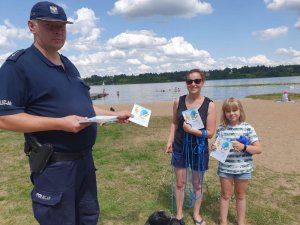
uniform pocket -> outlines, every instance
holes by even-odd
[[[54,193],[56,192],[50,192],[38,190],[34,188],[31,193],[32,200],[33,202],[41,204],[50,206],[54,206],[60,203],[62,198],[62,193],[60,192]]]
[[[72,225],[76,224],[75,209],[73,202],[64,202],[64,197],[66,193],[58,192],[51,192],[39,190],[34,188],[31,194],[32,200],[32,204],[34,216],[39,223],[45,225]]]

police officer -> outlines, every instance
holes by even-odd
[[[70,24],[62,7],[50,2],[38,2],[32,8],[28,26],[34,37],[34,42],[29,48],[15,52],[5,61],[0,70],[0,128],[18,132],[23,132],[26,140],[33,139],[37,141],[39,146],[51,146],[53,152],[47,159],[47,163],[41,171],[31,171],[31,179],[34,186],[31,194],[34,216],[41,225],[93,225],[97,224],[99,213],[97,194],[95,168],[91,151],[96,139],[96,125],[89,123],[79,123],[89,117],[97,115],[116,115],[120,122],[127,122],[131,114],[126,112],[115,112],[104,110],[93,106],[89,93],[89,88],[80,77],[78,70],[66,57],[58,53],[65,43],[66,37],[66,24]]]

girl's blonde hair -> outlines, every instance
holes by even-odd
[[[235,110],[239,109],[240,111],[240,119],[239,117],[240,122],[244,122],[246,118],[246,116],[243,107],[241,103],[238,99],[231,97],[232,98],[225,99],[222,106],[222,113],[220,119],[221,124],[226,125],[228,125],[230,121],[226,118],[225,113],[226,111]]]

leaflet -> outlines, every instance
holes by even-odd
[[[131,112],[131,113],[133,116],[134,117],[130,117],[129,120],[130,121],[142,126],[147,127],[148,127],[149,122],[151,114],[151,110],[137,104],[134,104],[133,108]]]
[[[216,140],[215,144],[216,146],[216,150],[211,152],[210,155],[211,156],[219,161],[223,163],[225,162],[228,155],[231,149],[233,148],[232,145],[231,141],[228,140],[220,137],[219,136]]]
[[[182,112],[184,118],[186,123],[190,125],[193,128],[198,130],[204,128],[204,126],[202,120],[198,111],[198,110],[193,108],[193,109],[186,110]]]
[[[109,123],[113,123],[117,121],[117,116],[95,116],[79,122],[80,123],[98,123],[102,125],[105,124]]]

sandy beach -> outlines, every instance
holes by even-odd
[[[254,156],[255,164],[263,166],[267,169],[279,172],[294,173],[294,172],[299,173],[300,169],[300,156],[299,152],[300,140],[300,121],[299,117],[300,113],[300,104],[299,100],[294,103],[287,103],[277,102],[270,100],[263,100],[241,99],[243,105],[246,112],[246,121],[253,125],[258,135],[263,147],[263,154]],[[173,102],[157,102],[155,103],[148,103],[140,104],[152,110],[152,116],[172,116],[172,108]],[[131,112],[132,104],[113,104],[111,105],[101,105],[100,107],[107,109],[111,107],[117,110],[127,110]],[[222,101],[214,101],[217,107],[218,119],[219,124],[219,117],[221,110]]]

